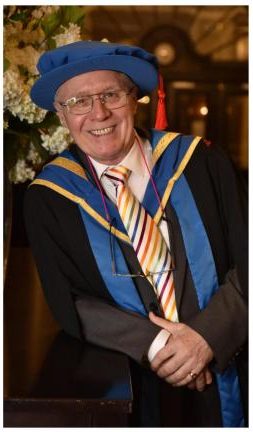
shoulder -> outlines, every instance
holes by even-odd
[[[232,161],[228,155],[225,150],[208,141],[201,137],[193,153],[189,164],[186,169],[187,171],[196,170],[200,174],[204,174],[217,177],[222,172],[229,176],[235,174],[235,168]],[[182,134],[182,140],[186,137]]]
[[[78,211],[77,205],[63,196],[62,196],[53,190],[41,185],[30,185],[27,190],[25,194],[24,203],[24,213],[25,219],[34,220],[34,224],[41,221],[45,223],[51,219],[57,220],[60,218],[70,217],[71,219]]]
[[[207,145],[203,139],[196,148],[184,172],[187,181],[196,199],[200,198],[205,206],[210,202],[212,196],[216,196],[216,203],[219,207],[224,206],[231,209],[235,204],[236,201],[246,214],[247,210],[247,187],[246,180],[241,173],[236,167],[233,162],[223,149],[213,144]]]
[[[26,205],[35,206],[39,205],[41,206],[45,206],[49,204],[50,203],[56,204],[59,202],[68,201],[58,194],[58,193],[51,189],[42,185],[32,184],[30,184],[25,194],[25,207]]]

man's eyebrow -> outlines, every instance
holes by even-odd
[[[119,85],[118,87],[114,85],[110,85],[112,86],[109,86],[105,88],[101,91],[97,93],[89,93],[85,91],[80,91],[77,93],[75,95],[76,98],[83,97],[88,96],[86,97],[93,95],[93,94],[97,94],[106,93],[104,92],[119,90]]]

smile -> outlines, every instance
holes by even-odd
[[[107,128],[92,130],[89,132],[93,135],[98,136],[110,134],[112,132],[114,128],[112,127],[107,127]]]

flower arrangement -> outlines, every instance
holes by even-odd
[[[5,166],[11,182],[16,183],[32,180],[38,170],[56,154],[65,149],[72,140],[67,129],[61,126],[55,113],[45,111],[34,104],[29,95],[31,87],[38,76],[36,65],[39,57],[45,51],[69,43],[81,40],[85,12],[84,7],[72,6],[4,6],[4,13],[4,150]]]

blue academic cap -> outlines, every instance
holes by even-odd
[[[138,88],[140,97],[152,91],[158,85],[158,67],[156,57],[150,53],[139,47],[124,45],[113,43],[89,41],[78,41],[43,53],[38,62],[37,67],[40,73],[40,78],[36,81],[31,90],[31,97],[34,103],[43,108],[50,111],[55,111],[53,103],[57,89],[66,81],[75,76],[87,72],[101,70],[109,70],[122,72],[129,76]]]

